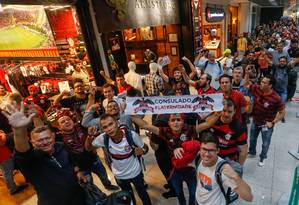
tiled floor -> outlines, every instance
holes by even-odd
[[[273,134],[271,146],[270,146],[268,158],[264,167],[257,167],[258,158],[254,159],[247,159],[244,169],[244,178],[250,185],[253,191],[254,197],[253,203],[247,203],[241,200],[238,204],[267,205],[272,205],[277,204],[283,193],[290,192],[295,167],[299,164],[299,161],[287,153],[289,149],[297,147],[299,142],[299,136],[298,138],[299,128],[298,123],[299,119],[295,117],[297,111],[299,111],[299,104],[289,103],[287,107],[286,124],[278,123]],[[173,198],[166,200],[160,195],[165,191],[162,184],[165,184],[165,180],[156,164],[152,150],[145,156],[146,165],[145,179],[149,186],[148,191],[151,197],[153,204],[160,205],[170,204],[174,205],[178,204],[177,200]],[[26,201],[23,205],[36,205],[36,198],[32,197],[30,200]],[[102,189],[102,186],[97,177],[95,177],[95,181]],[[258,152],[261,148],[261,140],[259,137],[258,148]],[[113,178],[110,172],[109,174],[110,178]]]

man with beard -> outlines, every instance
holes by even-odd
[[[8,118],[10,124],[13,128],[14,132],[15,152],[15,159],[18,166],[24,176],[34,187],[37,193],[38,201],[38,205],[51,205],[55,204],[64,205],[85,205],[85,197],[84,192],[78,183],[78,180],[86,181],[87,180],[79,168],[72,162],[68,153],[63,145],[59,143],[55,143],[55,135],[47,126],[37,127],[33,130],[32,129],[30,142],[33,144],[31,148],[27,132],[27,128],[35,114],[31,114],[28,118],[24,113],[24,105],[22,101],[20,110],[19,110],[9,104],[7,108],[10,114],[4,111],[4,115]]]
[[[61,105],[62,107],[69,108],[76,112],[77,117],[80,121],[81,120],[84,114],[86,105],[87,105],[88,101],[88,95],[85,91],[84,84],[82,79],[75,79],[73,83],[74,83],[74,95],[70,97],[70,93],[66,91],[64,91],[59,95],[58,96],[54,102],[54,105]],[[97,95],[100,93],[96,93],[96,100],[101,96]]]
[[[200,77],[199,81],[195,81],[188,79],[188,77],[185,71],[183,71],[184,78],[187,78],[188,80],[189,85],[190,85],[194,86],[197,91],[199,95],[206,94],[211,94],[216,93],[216,90],[212,87],[210,85],[212,78],[212,76],[210,74],[206,73],[202,74]]]
[[[159,74],[165,82],[169,84],[170,85],[172,90],[177,91],[175,90],[180,90],[182,91],[182,95],[188,95],[190,94],[189,87],[188,83],[187,83],[183,77],[181,70],[183,69],[183,65],[179,64],[177,68],[176,66],[173,70],[173,77],[168,77],[168,76],[164,74],[163,69],[161,66],[159,69]]]

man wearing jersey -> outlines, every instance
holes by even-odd
[[[223,110],[220,117],[214,125],[209,130],[214,133],[219,139],[219,156],[222,158],[228,158],[232,160],[237,161],[242,165],[244,164],[247,156],[247,138],[246,129],[238,120],[234,119],[234,117],[236,110],[234,103],[231,99],[226,99],[228,100],[224,100],[224,105]],[[239,149],[239,154],[238,152]]]
[[[132,147],[128,142],[125,129],[119,127],[118,121],[112,116],[108,114],[103,114],[100,120],[101,126],[104,132],[100,135],[95,138],[95,140],[93,136],[89,136],[86,140],[90,141],[86,143],[86,150],[92,150],[92,148],[106,147],[104,138],[108,136],[108,140],[109,145],[107,151],[112,161],[111,166],[112,172],[114,175],[117,183],[122,190],[131,191],[134,204],[136,204],[131,183],[135,186],[137,192],[143,204],[144,205],[151,205],[151,201],[149,196],[144,185],[144,178],[142,172],[142,168],[139,160],[137,156],[140,156],[147,153],[148,149],[147,145],[143,142],[139,135],[136,132],[129,130],[126,131],[131,132],[132,140],[136,146]]]

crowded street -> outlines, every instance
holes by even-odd
[[[129,0],[125,1],[65,0],[49,1],[45,0],[19,1],[4,0],[0,5],[0,205],[227,205],[231,204],[276,205],[299,205],[299,90],[298,86],[299,58],[299,3],[295,0],[241,0],[185,0]]]

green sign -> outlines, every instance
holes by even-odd
[[[288,205],[298,205],[299,203],[299,166],[297,166],[295,170],[293,184],[290,197]]]

